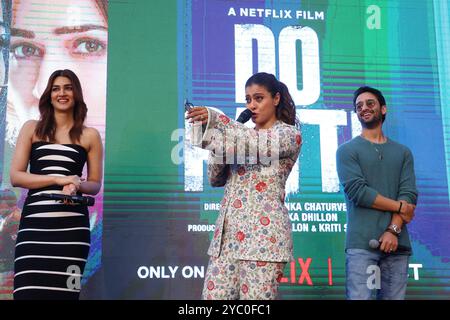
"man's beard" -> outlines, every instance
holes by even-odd
[[[381,112],[375,112],[373,113],[373,117],[370,121],[366,121],[359,115],[358,114],[358,119],[360,122],[363,128],[370,129],[376,128],[378,126],[382,123],[382,116]]]

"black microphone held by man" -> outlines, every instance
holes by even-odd
[[[380,241],[375,239],[371,239],[369,242],[369,247],[373,249],[379,249],[381,242]],[[409,249],[401,245],[398,245],[397,247],[397,251],[409,251]]]

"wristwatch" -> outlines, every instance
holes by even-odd
[[[400,227],[395,224],[391,224],[390,226],[389,224],[388,230],[390,230],[394,232],[397,236],[400,235],[401,231]]]

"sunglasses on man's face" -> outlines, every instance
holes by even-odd
[[[356,103],[355,108],[356,112],[360,112],[362,109],[365,103],[367,107],[371,109],[376,105],[377,101],[374,99],[369,99],[365,101],[358,101],[360,102]]]

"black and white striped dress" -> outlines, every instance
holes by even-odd
[[[48,200],[39,194],[44,193],[61,193],[62,187],[56,185],[38,189],[30,189],[23,208],[15,250],[14,274],[14,299],[79,299],[80,282],[88,256],[90,244],[89,216],[87,206],[78,204],[72,205],[66,205],[54,200]],[[36,142],[32,144],[30,159],[30,173],[45,175],[82,175],[82,170],[87,158],[87,151],[81,146],[77,144],[57,144],[45,142]]]

